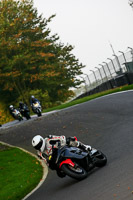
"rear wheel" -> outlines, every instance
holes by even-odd
[[[78,165],[75,167],[73,167],[69,165],[64,164],[63,166],[62,164],[61,170],[65,172],[65,174],[75,179],[80,180],[81,180],[87,177],[87,173],[85,169],[84,169]]]
[[[95,158],[96,162],[95,160],[95,166],[97,167],[101,167],[105,166],[107,162],[107,158],[102,152],[98,150],[97,154],[96,154]]]

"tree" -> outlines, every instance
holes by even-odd
[[[48,83],[47,87],[49,87],[49,93],[51,98],[52,96],[52,100],[56,101],[57,100],[64,101],[70,96],[73,94],[72,91],[69,90],[69,88],[73,88],[76,87],[81,84],[81,81],[77,79],[76,80],[77,75],[81,75],[82,74],[81,70],[84,66],[81,64],[79,64],[79,62],[71,52],[73,49],[74,48],[70,45],[64,46],[64,45],[60,43],[61,44],[56,44],[56,45],[53,52],[54,52],[55,56],[52,58],[51,59],[51,63],[53,63],[54,67],[54,69],[56,69],[57,76],[54,76],[50,78],[52,79],[48,81]]]
[[[57,34],[51,36],[51,31],[47,26],[55,15],[50,16],[48,19],[43,18],[42,15],[38,15],[37,9],[33,7],[33,0],[1,0],[0,3],[0,69],[0,94],[6,99],[10,96],[8,100],[13,101],[16,99],[21,99],[25,101],[28,101],[30,91],[33,90],[41,91],[42,94],[47,93],[51,102],[59,101],[65,101],[72,93],[68,88],[78,86],[81,82],[75,76],[82,74],[81,68],[85,67],[81,64],[79,62],[71,52],[73,48],[71,45],[64,46],[66,45],[58,43],[59,37]]]

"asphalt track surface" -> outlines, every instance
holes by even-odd
[[[106,155],[108,159],[108,163],[105,167],[96,169],[91,172],[87,178],[79,182],[69,177],[59,178],[54,171],[49,170],[47,178],[40,188],[27,199],[30,200],[82,200],[133,200],[133,90],[128,92],[107,96],[90,101],[49,115],[40,117],[22,124],[16,125],[10,128],[0,130],[0,140],[8,143],[22,147],[35,154],[34,150],[31,146],[31,140],[34,135],[39,134],[45,137],[49,134],[72,136],[77,136],[79,140],[94,147],[103,151]]]

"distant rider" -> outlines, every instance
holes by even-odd
[[[36,98],[34,98],[36,97],[32,95],[30,99],[30,103],[32,110],[33,108],[33,104],[38,102],[40,105],[40,101]]]
[[[13,105],[10,105],[9,107],[9,111],[11,115],[15,118],[15,110],[16,110]]]
[[[25,105],[28,106],[22,102],[19,102],[19,109],[20,111],[23,110]]]
[[[19,110],[22,115],[23,116],[27,118],[25,119],[30,119],[31,118],[30,115],[30,111],[27,105],[28,104],[22,103],[24,102],[19,102]]]
[[[19,102],[19,108],[20,112],[24,110],[26,108],[28,110],[29,110],[28,106],[26,106],[28,105],[22,102]]]

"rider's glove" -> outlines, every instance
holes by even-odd
[[[86,152],[87,151],[91,151],[92,149],[90,145],[84,145],[85,147]]]
[[[78,147],[83,150],[86,151],[91,151],[92,147],[91,149],[91,146],[82,144],[83,143],[78,142]]]

